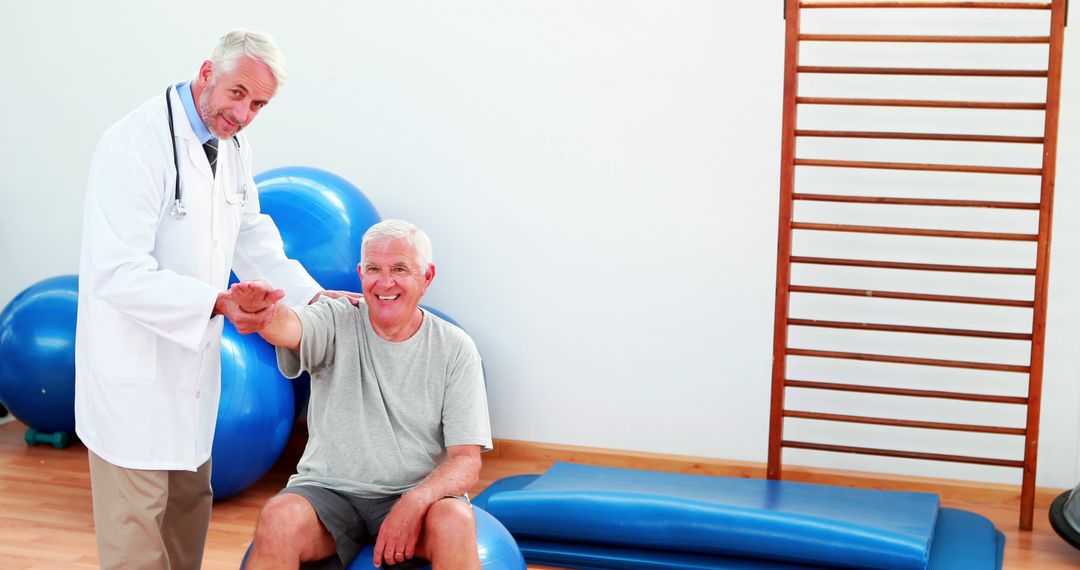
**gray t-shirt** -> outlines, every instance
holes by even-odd
[[[295,309],[304,329],[298,353],[280,347],[277,351],[279,369],[290,379],[307,370],[312,377],[308,416],[309,439],[296,471],[287,485],[312,484],[367,498],[378,498],[401,494],[416,486],[445,460],[447,446],[480,445],[486,451],[491,449],[490,429],[480,356],[472,340],[463,330],[425,311],[421,326],[411,338],[401,342],[385,341],[373,331],[366,303],[354,307],[347,299],[325,300]]]

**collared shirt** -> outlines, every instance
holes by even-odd
[[[212,138],[213,136],[205,125],[196,108],[191,88],[191,82],[187,81],[178,85],[176,89],[179,96],[182,102],[190,124],[199,142],[204,144]]]

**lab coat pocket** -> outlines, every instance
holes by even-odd
[[[106,304],[91,304],[90,311],[94,314],[91,322],[96,323],[97,327],[89,336],[89,359],[95,374],[116,379],[142,379],[149,380],[157,377],[157,348],[156,335]]]

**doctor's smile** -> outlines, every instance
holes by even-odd
[[[258,61],[249,57],[240,57],[226,69],[214,69],[212,62],[205,62],[192,86],[192,94],[198,102],[199,112],[209,131],[219,138],[230,138],[248,125],[275,94],[279,85],[272,72]]]

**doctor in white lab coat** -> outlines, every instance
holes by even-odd
[[[251,149],[244,135],[236,134],[256,116],[284,79],[283,59],[269,35],[239,30],[225,35],[194,81],[179,84],[135,109],[103,134],[93,157],[86,200],[80,265],[76,357],[76,432],[89,449],[99,557],[103,568],[199,568],[211,513],[210,458],[220,392],[220,341],[224,314],[243,332],[257,329],[272,315],[244,313],[231,299],[227,290],[230,268],[243,280],[262,279],[284,289],[289,305],[308,303],[322,290],[298,262],[286,258],[278,231],[269,217],[260,214],[257,191],[251,173]],[[214,169],[200,138],[219,138]],[[185,216],[174,215],[177,169]],[[166,96],[170,98],[174,135],[170,135]]]

